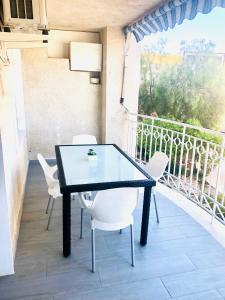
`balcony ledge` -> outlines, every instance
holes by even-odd
[[[179,192],[173,189],[168,187],[162,183],[158,183],[157,191],[162,195],[172,202],[177,206],[181,208],[195,220],[206,230],[224,247],[225,247],[225,234],[224,225],[216,219],[214,218],[212,221],[212,216],[186,197]]]

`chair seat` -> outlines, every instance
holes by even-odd
[[[103,190],[98,192],[96,196],[93,201],[89,201],[85,199],[83,194],[80,192],[80,199],[82,207],[86,208],[91,216],[91,230],[92,252],[92,272],[95,272],[95,229],[98,229],[106,231],[115,231],[120,230],[129,226],[130,227],[131,241],[131,265],[134,266],[134,249],[133,226],[133,212],[137,204],[137,188],[116,188],[118,189]]]
[[[123,229],[131,225],[133,225],[133,217],[131,214],[131,216],[124,221],[124,220],[120,222],[116,223],[108,223],[100,221],[96,219],[92,219],[91,222],[91,227],[92,229],[96,229],[108,231],[114,231]]]

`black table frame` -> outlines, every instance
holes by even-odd
[[[116,188],[125,187],[144,187],[144,196],[142,216],[142,222],[140,239],[140,243],[143,247],[147,244],[148,230],[150,210],[151,196],[151,191],[152,187],[156,185],[155,180],[150,177],[134,160],[125,153],[115,144],[98,144],[94,145],[92,144],[86,145],[56,145],[55,147],[59,181],[60,186],[60,190],[63,196],[63,253],[64,257],[68,257],[71,252],[71,193],[79,192],[94,191]],[[70,185],[66,185],[66,183],[64,171],[60,151],[60,146],[74,146],[72,147],[80,146],[86,146],[95,147],[101,145],[109,145],[113,146],[124,156],[140,171],[148,178],[141,180],[124,181],[110,182],[105,182],[86,184]]]

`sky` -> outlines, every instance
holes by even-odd
[[[167,42],[166,53],[179,53],[180,45],[180,40],[185,40],[190,41],[194,39],[204,39],[213,41],[216,45],[215,52],[220,53],[225,53],[225,9],[217,7],[212,10],[211,13],[205,15],[200,13],[192,20],[186,20],[180,25],[176,25],[174,29],[169,29],[165,32],[160,32],[144,38],[142,45],[153,43],[161,38],[166,38]]]

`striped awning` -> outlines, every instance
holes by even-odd
[[[149,35],[153,33],[165,31],[169,28],[174,28],[175,24],[180,24],[186,19],[192,20],[200,12],[206,14],[210,12],[213,8],[218,7],[225,7],[225,0],[170,0],[165,3],[161,6],[148,12],[142,19],[136,22],[130,26],[125,27],[125,34],[128,34],[129,32],[133,33],[137,41],[138,42],[142,40],[144,36]]]

